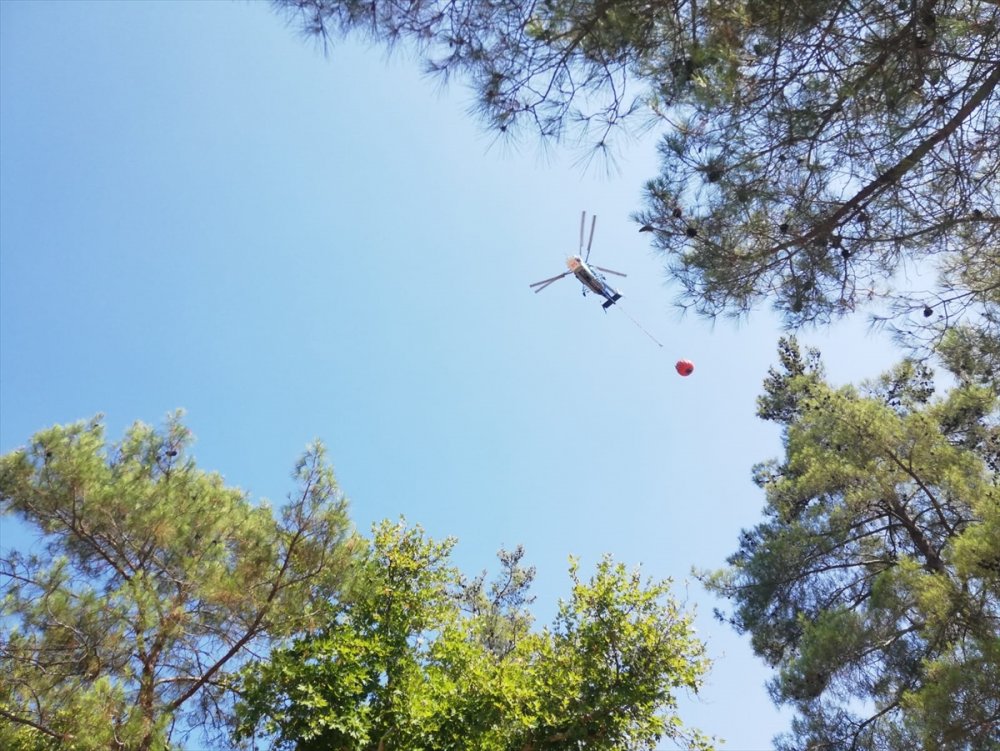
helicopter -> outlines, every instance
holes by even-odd
[[[537,293],[541,291],[556,281],[572,273],[584,287],[582,291],[585,297],[588,289],[606,299],[602,306],[605,312],[622,297],[621,293],[609,285],[603,275],[597,272],[603,272],[624,277],[628,276],[621,272],[588,263],[596,222],[596,216],[592,216],[589,238],[584,252],[584,234],[586,222],[586,210],[581,214],[579,255],[568,257],[566,263],[568,270],[558,275],[529,285]],[[618,309],[655,343],[662,348],[663,344],[622,308],[619,304]]]
[[[537,293],[541,291],[556,281],[562,278],[572,274],[580,281],[584,288],[582,292],[585,297],[589,289],[606,300],[602,306],[605,311],[622,297],[621,293],[611,287],[600,272],[626,277],[624,273],[588,263],[596,222],[596,215],[592,217],[589,238],[584,253],[584,234],[586,222],[586,210],[581,215],[579,254],[574,256],[568,257],[566,263],[568,270],[558,275],[529,285]]]

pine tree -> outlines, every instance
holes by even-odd
[[[739,632],[750,633],[754,651],[776,670],[770,689],[775,701],[796,707],[798,715],[780,748],[885,749],[997,749],[1000,720],[1000,520],[1000,434],[997,393],[971,371],[944,397],[935,397],[929,369],[908,361],[860,389],[828,385],[816,352],[802,353],[794,340],[781,341],[781,367],[771,371],[759,402],[759,416],[783,426],[785,458],[758,466],[754,477],[766,493],[765,521],[743,533],[727,568],[703,577],[710,588],[731,601],[734,611],[727,618]]]
[[[195,726],[210,737],[227,732],[232,702],[232,675],[252,654],[313,623],[316,598],[332,598],[343,588],[350,572],[355,542],[348,525],[345,503],[320,445],[312,446],[295,468],[297,487],[277,518],[266,505],[254,505],[241,490],[227,487],[220,476],[199,470],[187,452],[192,437],[175,414],[161,431],[136,423],[119,443],[107,445],[100,420],[51,428],[35,435],[28,446],[0,458],[0,513],[17,517],[39,536],[43,545],[36,553],[5,549],[0,560],[3,595],[0,616],[0,747],[11,749],[163,749]]]

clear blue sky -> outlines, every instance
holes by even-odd
[[[402,514],[438,537],[458,537],[457,562],[470,574],[492,565],[497,548],[523,543],[537,571],[537,615],[545,622],[568,590],[567,557],[578,554],[586,571],[605,551],[655,577],[674,577],[678,594],[699,611],[698,625],[716,662],[702,695],[682,698],[682,717],[738,751],[764,750],[789,719],[771,706],[764,687],[768,674],[743,640],[710,617],[715,602],[690,576],[691,567],[716,568],[735,547],[739,530],[758,521],[763,497],[750,481],[750,466],[781,451],[778,431],[754,418],[754,401],[781,332],[765,311],[740,326],[679,317],[661,267],[628,215],[639,206],[642,183],[657,172],[654,137],[629,145],[614,175],[584,171],[572,150],[496,147],[467,115],[471,94],[458,83],[443,91],[411,58],[353,44],[337,44],[327,58],[260,2],[27,2],[4,0],[0,12],[0,448],[9,452],[43,427],[104,413],[113,438],[134,420],[157,423],[173,408],[186,408],[199,462],[257,497],[284,498],[294,460],[313,437],[325,440],[359,528]],[[627,309],[666,345],[659,350],[618,311],[607,313],[571,279],[534,296],[527,284],[562,271],[584,209],[599,215],[592,260],[630,274],[619,285]],[[859,322],[803,338],[821,347],[835,381],[874,376],[895,354]],[[10,519],[0,521],[3,547],[25,543]],[[692,358],[698,369],[686,380],[673,373],[674,360]]]

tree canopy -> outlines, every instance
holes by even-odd
[[[1000,297],[1000,222],[997,177],[1000,170],[1000,5],[994,0],[825,0],[650,3],[636,0],[420,0],[405,3],[344,0],[273,0],[275,7],[326,43],[337,34],[355,33],[387,45],[409,40],[421,51],[429,71],[468,80],[475,92],[477,113],[497,133],[534,132],[546,140],[579,135],[606,152],[619,126],[662,129],[660,173],[646,187],[644,207],[635,214],[682,288],[681,303],[707,315],[741,315],[767,300],[793,325],[830,319],[866,307],[898,329],[934,338],[968,312],[995,311]]]
[[[661,738],[672,738],[690,748],[708,748],[708,738],[683,726],[676,712],[676,690],[697,690],[707,666],[703,646],[694,636],[691,619],[669,595],[669,582],[643,581],[638,573],[605,558],[588,581],[580,578],[577,563],[571,565],[572,592],[549,627],[533,631],[528,592],[534,571],[521,565],[522,551],[500,551],[501,573],[487,586],[483,575],[470,581],[461,577],[448,560],[454,541],[437,542],[426,538],[420,528],[385,522],[375,527],[353,597],[331,605],[323,626],[302,635],[294,644],[245,669],[239,731],[245,739],[260,731],[275,738],[282,748],[364,750],[471,748],[483,751],[536,751],[578,748],[615,750],[654,749]]]
[[[0,458],[0,515],[14,515],[39,535],[42,545],[32,552],[5,549],[0,556],[3,597],[0,606],[0,746],[6,749],[160,749],[178,742],[190,727],[224,733],[231,709],[232,672],[273,641],[314,623],[316,598],[334,597],[346,583],[355,544],[347,523],[346,506],[320,444],[313,445],[295,467],[296,488],[276,518],[268,506],[252,504],[243,491],[226,486],[221,476],[199,470],[188,453],[191,435],[175,414],[161,431],[137,422],[120,442],[108,446],[100,419],[41,431],[25,447]]]
[[[175,413],[161,430],[137,422],[118,443],[108,444],[100,419],[40,431],[26,447],[0,457],[0,514],[16,516],[40,536],[31,550],[0,550],[0,746],[25,751],[56,749],[139,751],[179,747],[190,732],[215,745],[248,742],[263,733],[282,747],[353,749],[479,748],[530,751],[567,748],[650,749],[663,737],[707,749],[710,739],[683,725],[676,712],[676,691],[697,691],[708,664],[689,615],[670,595],[670,582],[648,580],[605,557],[588,581],[571,564],[572,594],[549,627],[536,631],[529,608],[534,570],[522,564],[523,550],[500,551],[500,571],[494,580],[464,577],[448,562],[454,539],[437,542],[404,523],[375,525],[370,542],[351,533],[343,498],[321,445],[313,444],[295,467],[296,488],[278,514],[198,467],[189,454],[191,435]]]
[[[765,521],[743,534],[727,568],[704,577],[710,588],[732,601],[731,624],[750,635],[755,652],[778,671],[771,684],[772,697],[799,710],[791,734],[783,739],[780,748],[883,749],[997,749],[1000,720],[1000,474],[1000,432],[996,391],[981,368],[959,374],[959,386],[936,398],[928,369],[908,361],[860,389],[827,384],[817,352],[802,352],[794,340],[781,341],[781,367],[770,371],[757,414],[783,427],[786,457],[759,465],[755,480],[766,492]]]

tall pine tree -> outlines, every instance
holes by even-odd
[[[781,741],[781,749],[998,749],[1000,740],[1000,548],[1000,432],[996,389],[982,383],[983,369],[968,371],[945,397],[935,398],[929,370],[908,361],[863,388],[835,388],[825,381],[817,352],[802,353],[794,339],[781,341],[781,366],[771,371],[759,402],[759,416],[782,426],[786,456],[756,468],[756,482],[766,491],[765,521],[743,534],[726,568],[704,577],[708,587],[731,601],[733,610],[726,618],[741,632],[750,633],[755,652],[777,671],[770,687],[774,700],[798,709],[792,732]]]
[[[196,726],[206,737],[227,732],[232,704],[232,674],[253,654],[314,622],[316,598],[334,597],[345,584],[356,543],[349,530],[345,503],[320,445],[312,446],[295,468],[297,487],[277,518],[268,506],[253,504],[241,490],[227,487],[219,475],[199,470],[188,453],[191,436],[175,414],[161,431],[136,423],[119,443],[108,445],[100,420],[50,428],[35,435],[28,446],[0,458],[0,514],[18,517],[42,542],[33,552],[4,549],[0,558],[0,626],[0,746],[7,749],[162,749]]]

